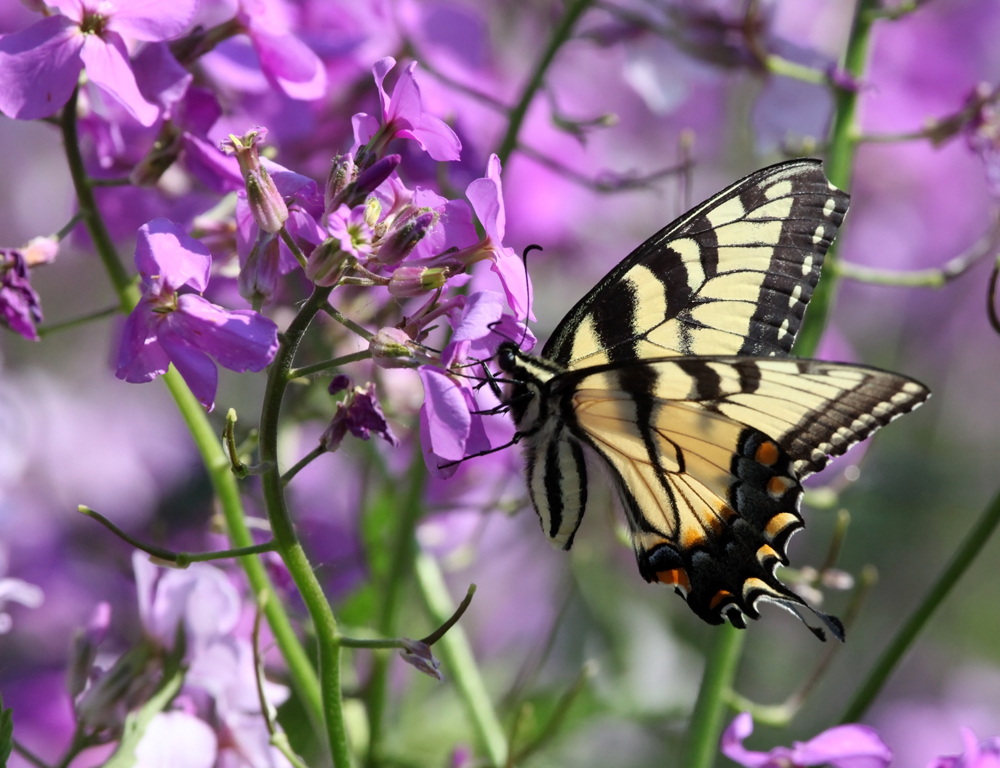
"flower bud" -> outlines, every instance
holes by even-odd
[[[49,263],[54,261],[59,251],[59,242],[57,238],[53,236],[40,236],[32,239],[24,246],[20,249],[28,267],[32,268]]]
[[[288,209],[281,195],[267,171],[261,163],[257,146],[262,142],[267,133],[265,128],[251,128],[242,139],[231,134],[228,140],[221,143],[221,148],[228,154],[234,154],[239,164],[246,186],[248,204],[255,220],[259,227],[266,232],[273,233],[280,231],[288,217]]]
[[[447,269],[437,267],[431,268],[419,266],[401,266],[394,271],[388,285],[389,294],[398,298],[413,297],[444,286],[450,273]]]
[[[443,679],[439,670],[440,662],[432,653],[430,647],[425,643],[407,638],[402,638],[404,649],[400,651],[400,657],[407,663],[424,673],[440,681]]]
[[[370,167],[361,172],[357,178],[355,194],[361,199],[366,197],[383,183],[395,170],[401,162],[401,155],[395,154],[385,156]]]
[[[378,366],[384,368],[392,368],[405,367],[407,362],[412,358],[412,351],[410,347],[413,339],[402,329],[392,327],[380,328],[368,345],[373,361]]]
[[[280,240],[278,236],[261,231],[252,249],[240,271],[238,279],[238,289],[241,296],[255,306],[269,302],[277,287],[280,274]]]
[[[73,638],[69,668],[67,674],[67,688],[71,699],[75,699],[86,687],[97,652],[97,648],[106,635],[111,620],[111,605],[106,602],[101,602],[94,609],[86,627],[77,630]]]
[[[355,179],[357,172],[353,155],[349,153],[343,156],[337,155],[334,160],[327,178],[324,193],[324,211],[331,212],[335,210],[344,202],[341,198],[342,194]]]
[[[426,210],[418,215],[409,218],[399,226],[386,235],[375,256],[381,264],[394,265],[403,261],[435,225],[439,219],[439,215],[436,211]]]
[[[337,239],[329,238],[313,250],[308,259],[305,270],[307,278],[317,285],[329,287],[335,285],[343,273],[343,267],[345,263],[347,254],[342,250]]]
[[[367,200],[364,211],[364,221],[370,228],[374,228],[378,222],[382,209],[381,204],[377,198],[373,197]]]

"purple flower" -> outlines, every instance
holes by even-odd
[[[359,149],[367,144],[376,157],[381,156],[391,140],[398,137],[412,139],[436,161],[457,161],[460,157],[461,143],[452,129],[439,118],[423,111],[419,88],[413,76],[416,62],[411,63],[399,76],[391,98],[385,93],[383,82],[387,74],[397,63],[393,57],[386,57],[376,62],[372,70],[379,93],[381,112],[381,119],[364,113],[359,113],[353,116],[355,146],[352,150],[356,157]]]
[[[4,611],[5,603],[10,602],[15,602],[30,608],[37,608],[44,602],[44,594],[40,588],[21,579],[3,576],[7,570],[7,558],[6,551],[0,546],[0,635],[10,632],[12,625],[12,620],[9,614]]]
[[[158,768],[171,765],[182,765],[188,768],[212,768],[216,763],[218,748],[218,738],[206,722],[184,711],[169,711],[159,713],[153,717],[135,748],[135,768]]]
[[[985,169],[988,189],[995,196],[1000,196],[1000,109],[997,105],[998,93],[989,84],[980,84],[967,99],[966,106],[975,110],[972,120],[965,126],[965,138],[970,149],[980,157]]]
[[[366,219],[367,206],[361,205],[350,208],[342,204],[338,209],[328,216],[328,231],[330,236],[338,241],[342,251],[357,257],[370,254],[371,250],[372,231]]]
[[[173,363],[201,403],[209,410],[213,408],[218,374],[208,355],[225,367],[235,371],[260,371],[269,364],[277,350],[277,329],[273,322],[256,312],[248,310],[226,310],[193,293],[178,294],[180,288],[189,287],[200,293],[207,287],[211,259],[208,249],[169,220],[157,219],[139,229],[135,259],[144,287],[144,294],[126,322],[118,358],[116,377],[134,383],[146,382],[166,372],[169,364]]]
[[[392,431],[375,396],[375,385],[370,382],[364,387],[357,387],[341,402],[337,403],[337,410],[330,424],[319,440],[330,451],[336,451],[348,431],[356,437],[365,440],[369,440],[373,432],[394,446],[398,446],[399,442]]]
[[[498,156],[494,154],[489,158],[486,176],[471,183],[465,192],[486,232],[486,238],[475,248],[492,261],[491,270],[498,275],[510,306],[518,318],[535,319],[530,306],[531,289],[524,264],[512,249],[503,245],[505,230],[505,212],[500,175],[501,165]]]
[[[955,756],[944,756],[936,758],[928,764],[928,768],[1000,768],[1000,738],[995,737],[979,742],[971,728],[962,728],[962,737],[965,748],[964,754]]]
[[[243,26],[258,56],[261,70],[269,83],[292,99],[307,101],[319,99],[325,94],[327,82],[325,67],[317,55],[297,37],[290,33],[291,23],[288,5],[271,0],[241,0],[237,18]]]
[[[407,638],[403,638],[404,649],[399,654],[403,661],[439,681],[443,679],[440,671],[440,661],[433,654],[430,647],[426,643]]]
[[[159,115],[160,109],[147,101],[140,92],[130,65],[124,37],[143,41],[161,41],[179,36],[191,23],[197,4],[196,0],[174,0],[164,3],[125,2],[120,0],[54,0],[49,4],[62,12],[43,19],[22,31],[4,36],[0,41],[0,111],[16,119],[35,119],[52,115],[65,104],[76,87],[81,69],[86,68],[88,80],[119,103],[142,125],[151,126]]]
[[[22,249],[2,249],[0,253],[0,323],[29,340],[38,341],[39,337],[36,330],[36,324],[44,320],[39,297],[30,284],[28,262]]]
[[[721,751],[730,759],[748,768],[799,768],[803,766],[830,765],[836,768],[884,768],[892,761],[892,753],[871,727],[856,724],[837,726],[822,732],[807,742],[795,742],[791,748],[776,747],[768,752],[758,752],[745,749],[742,743],[753,731],[752,716],[747,712],[743,712],[736,717],[723,734],[721,741]]]

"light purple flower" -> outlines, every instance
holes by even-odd
[[[342,205],[328,216],[328,231],[330,236],[338,241],[342,251],[357,257],[367,255],[371,253],[372,230],[366,220],[366,205],[359,205],[349,209],[346,205]]]
[[[506,221],[502,189],[500,159],[494,154],[489,157],[486,176],[471,183],[466,190],[466,194],[486,232],[486,237],[476,248],[487,253],[491,263],[491,270],[498,275],[510,306],[518,318],[535,319],[530,306],[531,294],[530,284],[524,264],[512,249],[503,245]]]
[[[122,0],[53,0],[49,4],[61,13],[42,19],[26,29],[0,38],[0,111],[16,119],[35,119],[52,115],[66,103],[77,84],[81,69],[86,68],[88,80],[119,103],[142,125],[151,126],[159,115],[160,109],[146,100],[140,92],[130,65],[125,38],[149,42],[166,40],[179,36],[191,23],[197,4],[197,0],[173,0],[161,3],[129,2]]]
[[[747,712],[743,712],[736,717],[723,734],[721,741],[721,751],[732,760],[748,768],[800,768],[804,766],[830,765],[836,768],[884,768],[892,761],[892,753],[871,727],[853,724],[837,726],[822,732],[807,742],[794,742],[792,748],[776,747],[768,752],[758,752],[745,749],[742,743],[753,731],[752,716]]]
[[[226,310],[193,293],[177,293],[184,286],[200,292],[207,287],[211,258],[207,247],[189,236],[176,224],[166,219],[157,219],[140,228],[135,259],[144,287],[144,295],[126,322],[118,358],[117,377],[136,384],[149,381],[166,372],[169,364],[173,363],[201,403],[210,410],[214,405],[218,373],[209,356],[225,367],[235,371],[260,371],[269,364],[277,350],[277,329],[273,322],[256,312],[248,310]]]
[[[461,143],[452,129],[439,118],[423,111],[419,88],[413,75],[417,62],[411,63],[399,76],[391,98],[385,92],[382,81],[397,62],[393,57],[386,57],[376,62],[372,70],[379,93],[381,108],[380,118],[363,113],[356,114],[353,118],[355,145],[352,151],[356,157],[361,146],[371,143],[370,149],[377,157],[383,154],[386,147],[393,138],[411,138],[436,161],[456,161],[460,159]]]
[[[474,412],[479,410],[472,392],[469,388],[460,384],[445,371],[432,366],[420,366],[419,373],[423,385],[425,397],[420,412],[420,437],[426,465],[431,474],[437,477],[450,477],[457,469],[458,464],[445,467],[441,465],[461,460],[466,456],[490,449],[490,444],[481,415]]]
[[[181,711],[160,712],[152,718],[135,750],[135,768],[168,768],[182,765],[186,768],[212,768],[216,763],[218,748],[218,739],[208,724],[191,714]]]
[[[964,133],[969,148],[980,157],[985,169],[988,189],[993,196],[1000,196],[1000,108],[997,103],[998,94],[991,85],[981,83],[966,100],[966,107],[976,107],[972,120],[965,127]]]
[[[994,737],[979,742],[971,729],[962,727],[962,734],[965,750],[962,755],[952,756],[942,756],[934,759],[928,764],[928,768],[1000,768],[1000,738]]]
[[[241,0],[237,18],[243,26],[258,56],[261,70],[268,82],[275,88],[293,99],[307,101],[319,99],[325,94],[327,82],[326,70],[320,58],[297,37],[290,32],[292,25],[289,5],[277,0]]]
[[[12,620],[9,614],[4,611],[5,604],[9,602],[15,602],[30,608],[37,608],[44,602],[44,594],[39,587],[18,578],[4,576],[7,570],[7,555],[5,549],[0,546],[0,636],[10,631],[12,627]]]

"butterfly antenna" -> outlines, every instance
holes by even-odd
[[[523,344],[528,332],[528,322],[533,298],[531,284],[529,278],[527,262],[528,254],[535,249],[540,252],[544,250],[540,245],[534,244],[527,245],[522,253],[522,257],[527,295],[527,304],[526,315],[524,319],[525,328],[521,339],[518,343],[518,350]]]

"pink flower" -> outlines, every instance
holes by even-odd
[[[721,741],[721,752],[732,760],[748,768],[800,768],[805,766],[830,765],[836,768],[884,768],[892,761],[892,753],[871,727],[853,724],[837,726],[822,732],[807,742],[795,742],[791,748],[777,746],[768,752],[758,752],[745,749],[742,743],[753,731],[752,716],[747,712],[743,712],[735,718],[723,734]]]
[[[86,69],[88,80],[121,105],[143,126],[153,125],[161,111],[141,95],[131,67],[124,37],[142,41],[163,41],[179,36],[191,23],[197,4],[196,0],[171,0],[167,2],[127,2],[123,0],[54,0],[48,4],[62,13],[44,18],[22,31],[4,36],[0,41],[0,111],[16,119],[34,119],[50,116],[65,105],[77,84],[81,69]]]
[[[382,156],[385,148],[393,138],[408,138],[414,141],[436,161],[456,161],[460,158],[461,143],[452,129],[439,118],[423,111],[419,88],[413,76],[416,62],[411,63],[399,76],[391,98],[385,93],[383,82],[387,74],[397,63],[393,57],[386,57],[374,63],[373,74],[378,88],[381,106],[381,119],[364,113],[355,114],[353,118],[355,146],[351,151],[357,156],[359,148],[370,143],[370,150],[377,156]]]

